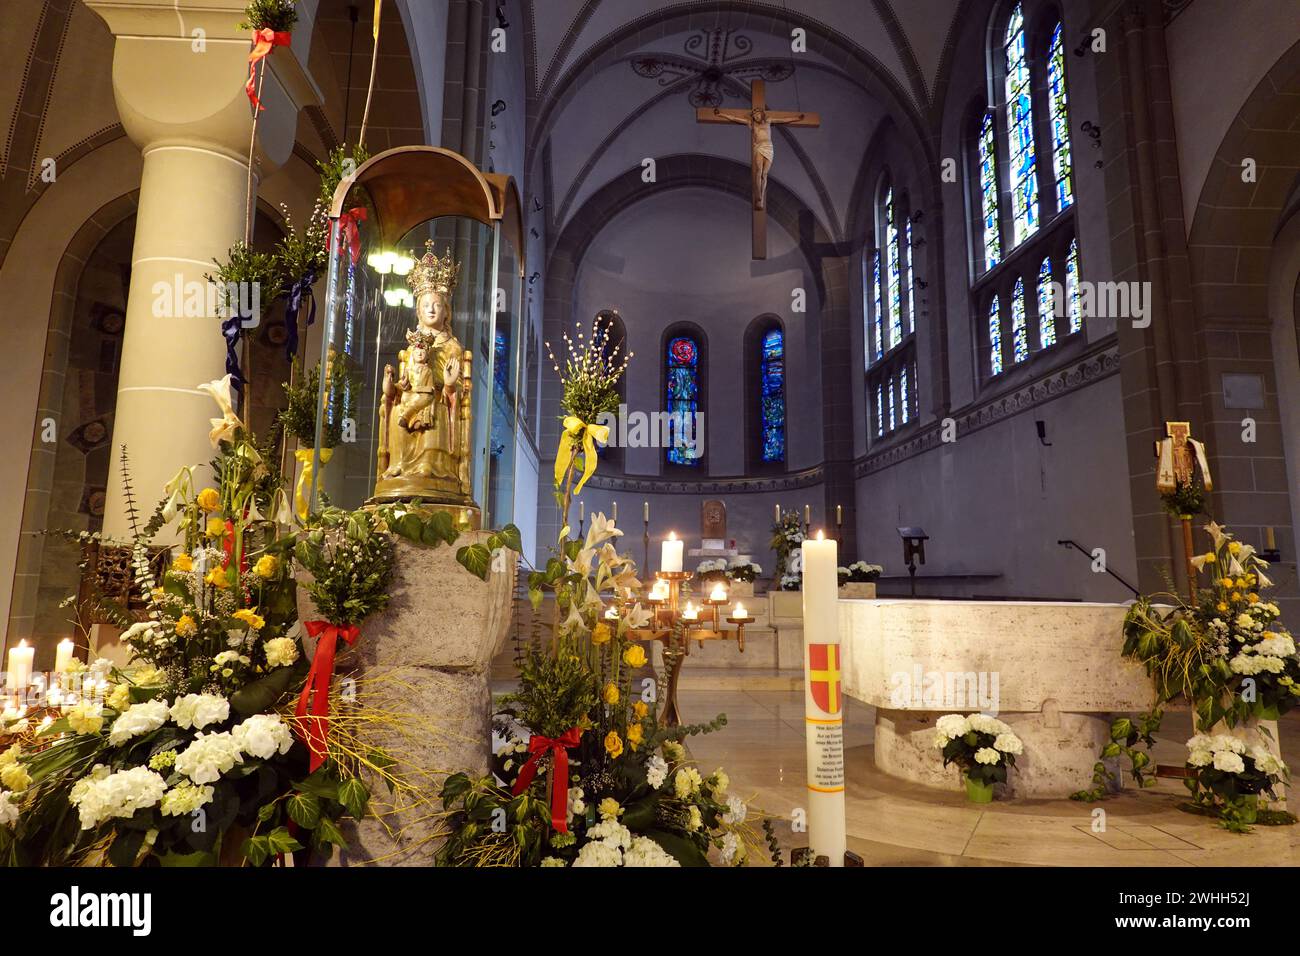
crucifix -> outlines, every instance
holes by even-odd
[[[751,83],[751,103],[749,109],[697,108],[697,121],[710,124],[733,123],[747,126],[751,129],[752,203],[753,220],[752,239],[752,258],[766,260],[766,201],[767,181],[773,158],[772,125],[786,125],[800,127],[820,127],[820,116],[816,113],[768,110],[765,99],[765,81],[755,78]]]

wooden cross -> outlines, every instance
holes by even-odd
[[[773,158],[772,125],[787,125],[799,127],[820,127],[820,114],[800,112],[768,110],[765,99],[765,81],[755,78],[751,83],[751,106],[747,109],[697,108],[697,121],[710,124],[733,123],[749,126],[751,132],[752,202],[753,218],[752,241],[752,258],[759,260],[766,259],[766,201],[767,181]]]

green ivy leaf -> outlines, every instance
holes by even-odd
[[[318,824],[321,814],[321,807],[319,799],[314,795],[306,793],[296,793],[287,800],[286,805],[287,812],[291,820],[299,826],[308,829],[312,829]]]
[[[491,561],[491,551],[482,543],[476,543],[460,548],[457,553],[457,561],[471,573],[481,580],[486,580]]]
[[[303,845],[291,836],[286,827],[280,827],[267,834],[268,844],[271,852],[276,854],[289,853],[303,849]]]
[[[339,787],[339,801],[347,810],[350,815],[359,820],[363,818],[366,812],[370,795],[365,785],[358,778],[352,778],[342,782]]]
[[[501,547],[505,547],[517,552],[522,552],[522,547],[521,534],[518,528],[512,524],[506,524],[495,536],[497,539],[497,546]]]
[[[347,847],[347,840],[341,831],[329,817],[323,815],[315,832],[316,840],[322,844],[327,843],[342,847]]]
[[[271,854],[269,837],[265,835],[249,837],[245,842],[243,848],[243,853],[246,859],[254,866],[261,866]]]
[[[454,544],[460,533],[456,530],[451,514],[440,511],[434,513],[430,518],[428,524],[440,538],[448,544]]]

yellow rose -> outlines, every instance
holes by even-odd
[[[606,704],[613,705],[618,703],[619,699],[619,688],[613,683],[607,683],[603,690],[602,698]]]
[[[622,655],[624,663],[633,668],[639,668],[645,665],[646,661],[646,655],[643,647],[638,644],[630,644],[624,651]]]
[[[175,630],[177,635],[183,637],[191,637],[197,633],[197,625],[193,619],[187,614],[182,616],[176,621]]]
[[[257,576],[263,579],[269,579],[278,575],[280,567],[279,559],[273,555],[265,555],[257,561],[254,567],[254,571]]]
[[[225,569],[219,568],[212,568],[205,577],[204,581],[211,586],[221,589],[225,589],[229,587],[229,581],[227,577]]]
[[[264,618],[257,614],[254,609],[240,609],[232,615],[235,619],[247,624],[252,630],[259,630],[264,626],[265,622]]]
[[[176,556],[173,560],[171,570],[180,573],[187,573],[193,570],[193,562],[191,556],[183,553]]]
[[[215,539],[220,539],[225,536],[226,526],[225,522],[222,518],[214,516],[209,519],[206,526],[206,533],[208,537]]]
[[[24,791],[31,783],[31,778],[25,766],[14,762],[0,769],[0,782],[11,791]]]
[[[220,507],[220,494],[217,489],[209,487],[202,490],[196,497],[196,502],[201,509],[206,512],[212,512],[217,511]]]
[[[592,631],[591,640],[594,645],[602,645],[608,643],[612,637],[612,632],[610,626],[604,622],[600,622],[595,625]]]
[[[604,740],[604,748],[610,757],[617,758],[623,754],[623,743],[616,731],[610,730]]]
[[[633,706],[633,712],[637,719],[642,719],[648,714],[648,705],[643,701],[637,700]]]
[[[627,730],[627,740],[633,750],[636,751],[643,740],[644,732],[641,723],[634,723],[629,726]]]

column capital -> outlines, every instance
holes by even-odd
[[[103,19],[115,36],[112,89],[125,133],[144,151],[163,146],[191,146],[214,150],[244,163],[247,159],[253,114],[244,89],[251,46],[250,31],[237,28],[243,18],[244,0],[86,0],[86,5]],[[266,108],[259,118],[255,170],[262,179],[285,162],[292,151],[300,108],[321,102],[321,92],[303,66],[312,24],[310,17],[300,19],[294,31],[301,41],[289,47],[276,47],[268,59],[261,99]]]

